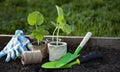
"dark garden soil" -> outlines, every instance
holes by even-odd
[[[120,72],[120,48],[119,50],[112,48],[111,49],[96,47],[90,47],[88,48],[84,48],[81,53],[81,55],[85,55],[91,52],[95,51],[99,51],[103,53],[104,55],[103,59],[97,59],[90,61],[86,63],[82,63],[81,65],[76,65],[71,68],[67,69],[45,69],[41,68],[41,64],[43,64],[43,63],[48,61],[48,58],[44,59],[42,63],[36,64],[26,65],[24,67],[21,63],[20,59],[18,59],[11,61],[8,63],[7,63],[3,60],[5,60],[5,57],[1,59],[0,60],[0,72]],[[76,49],[74,48],[68,48],[70,49],[67,51],[72,52]],[[2,49],[2,46],[0,46],[1,47],[0,49]]]

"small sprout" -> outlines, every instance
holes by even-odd
[[[29,24],[29,25],[33,26],[33,25],[37,28],[33,30],[31,34],[31,36],[36,39],[37,39],[38,43],[39,46],[39,42],[43,40],[45,34],[48,34],[48,31],[44,29],[43,29],[41,25],[42,25],[44,21],[44,17],[43,16],[40,12],[37,11],[33,11],[35,12],[30,13],[27,18],[27,20]],[[38,26],[40,26],[39,30],[38,27]]]
[[[54,29],[53,36],[54,37],[56,31],[57,31],[56,36],[57,34],[57,46],[58,44],[58,39],[60,28],[64,33],[69,34],[71,33],[71,26],[67,24],[65,18],[64,17],[64,13],[62,8],[58,6],[56,6],[58,14],[57,21],[57,23],[52,22],[52,24],[57,28]],[[54,40],[54,38],[51,39]]]

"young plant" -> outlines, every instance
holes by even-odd
[[[64,33],[69,34],[71,33],[71,26],[67,24],[65,19],[64,16],[63,9],[61,7],[57,6],[56,6],[58,14],[58,16],[55,24],[53,21],[52,23],[55,27],[54,31],[53,32],[53,36],[52,40],[54,40],[55,31],[56,33],[57,37],[56,42],[57,40],[57,46],[58,44],[58,39],[60,28]]]
[[[42,14],[40,12],[36,11],[35,11],[31,13],[30,13],[27,18],[27,20],[29,24],[29,25],[34,26],[35,26],[35,29],[32,31],[31,36],[36,39],[37,39],[38,44],[39,46],[40,41],[42,41],[45,34],[48,34],[48,31],[43,28],[42,27],[43,21],[44,23],[44,18]],[[39,28],[37,27],[40,26]]]

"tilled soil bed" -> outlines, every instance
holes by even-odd
[[[43,63],[48,61],[48,58],[44,59],[42,63],[36,64],[27,65],[23,66],[21,63],[20,59],[16,59],[7,63],[3,60],[5,60],[5,57],[1,59],[0,60],[0,72],[120,72],[120,51],[119,49],[109,48],[111,49],[106,48],[96,47],[86,47],[88,48],[84,48],[81,53],[81,57],[83,55],[85,55],[89,53],[94,51],[98,51],[104,54],[104,55],[103,59],[95,59],[85,63],[83,63],[80,65],[76,65],[71,68],[67,69],[45,69],[41,68],[41,64],[43,64]],[[73,53],[75,49],[76,48],[69,48],[68,51]],[[1,47],[0,49],[2,49],[2,46],[0,46]]]
[[[45,69],[41,68],[41,64],[42,64],[48,61],[48,57],[41,62],[43,63],[36,64],[32,64],[23,66],[20,59],[19,58],[14,60],[12,60],[8,63],[5,62],[5,60],[6,56],[0,59],[0,72],[120,72],[120,44],[119,46],[120,42],[120,38],[110,38],[106,37],[108,38],[91,38],[91,39],[82,50],[81,52],[81,56],[88,54],[91,52],[98,51],[102,53],[104,54],[102,55],[104,55],[102,59],[96,59],[89,61],[85,63],[79,64],[81,65],[76,65],[68,69]],[[74,52],[77,46],[80,42],[83,39],[79,37],[62,37],[64,41],[68,43],[68,51],[72,53]],[[4,48],[8,41],[10,40],[11,36],[10,37],[6,36],[1,36],[0,39],[0,51]]]

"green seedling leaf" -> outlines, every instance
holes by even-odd
[[[63,29],[61,30],[67,34],[70,34],[72,30],[71,31],[71,26],[67,24],[66,24],[64,25],[63,25],[59,28]]]
[[[33,33],[32,31],[31,36],[39,41],[43,41],[42,40],[45,34],[48,34],[49,32],[43,29],[38,29],[40,30],[33,30]]]
[[[51,24],[55,26],[56,28],[58,25],[58,24],[52,21],[51,20]]]
[[[36,23],[37,17],[39,13],[38,11],[33,11],[35,12],[30,13],[27,18],[28,23],[31,25],[35,25]]]
[[[44,18],[42,14],[40,12],[37,17],[36,24],[39,25],[43,24],[44,20]]]
[[[56,6],[58,14],[58,16],[64,16],[64,14],[62,8],[58,6]]]
[[[50,33],[46,30],[42,28],[40,30],[39,28],[39,33],[43,35],[49,34]]]
[[[39,46],[39,42],[43,40],[44,35],[40,34],[39,33],[39,32],[34,30],[31,34],[31,36],[37,40]]]
[[[57,6],[56,6],[58,14],[57,21],[57,23],[62,24],[66,24],[66,19],[65,21],[64,16],[63,9],[61,7]]]
[[[32,37],[36,39],[37,39],[38,43],[39,46],[39,42],[43,40],[45,34],[48,34],[49,32],[43,29],[38,29],[40,30],[33,30],[33,32],[31,34]]]
[[[38,42],[39,45],[39,42],[43,40],[44,36],[45,35],[38,34],[37,33],[36,38]]]
[[[39,30],[33,30],[33,32],[31,34],[32,37],[36,39],[37,39],[38,43],[39,46],[39,42],[43,40],[44,36],[45,35],[40,34]]]
[[[62,24],[66,24],[66,21],[63,16],[58,16],[57,19],[57,23]]]
[[[40,25],[44,22],[44,18],[42,14],[40,12],[36,11],[35,11],[31,13],[30,13],[27,18],[28,23],[31,25],[36,25],[34,24]]]

